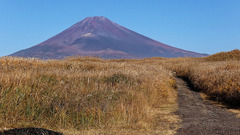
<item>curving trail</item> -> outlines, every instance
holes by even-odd
[[[191,90],[188,86],[186,82],[181,79],[177,78],[178,96],[179,109],[176,113],[181,117],[182,121],[180,124],[180,128],[178,129],[176,134],[179,135],[236,135],[240,134],[240,118],[237,118],[235,114],[226,110],[225,108],[219,107],[216,106],[207,101],[205,101],[201,98],[199,93]]]

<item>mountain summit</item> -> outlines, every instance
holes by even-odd
[[[199,57],[206,56],[205,54],[201,54],[180,49],[159,42],[137,33],[115,23],[104,17],[88,17],[83,20],[77,23],[55,36],[39,44],[24,50],[18,51],[10,56],[31,57],[37,57],[45,59],[56,59],[62,58],[67,56],[80,55],[86,56],[91,55],[99,56],[105,58],[133,58],[160,57]]]

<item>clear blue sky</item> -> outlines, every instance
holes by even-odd
[[[25,49],[37,44],[59,33],[65,29],[87,17],[96,16],[103,16],[125,27],[163,43],[176,47],[192,51],[211,54],[222,51],[229,51],[235,49],[240,49],[240,0],[0,0],[0,56],[8,55],[22,49]]]

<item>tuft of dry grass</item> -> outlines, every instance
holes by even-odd
[[[215,54],[211,56],[204,58],[178,58],[168,59],[164,64],[167,69],[171,69],[178,76],[186,79],[190,81],[193,86],[197,89],[207,94],[212,99],[226,103],[229,105],[239,106],[240,102],[240,61],[235,59],[240,56],[235,54],[239,53],[239,50],[235,50],[230,52],[224,53]],[[221,59],[223,61],[217,61]],[[210,60],[211,57],[211,62]],[[214,57],[214,62],[213,60]]]
[[[176,101],[177,97],[174,74],[162,67],[159,63],[154,63],[160,59],[130,60],[104,60],[92,57],[71,57],[61,60],[47,60],[45,61],[37,59],[6,57],[0,59],[0,128],[7,128],[38,127],[52,129],[59,129],[67,134],[72,134],[74,130],[77,133],[87,131],[93,134],[100,132],[116,132],[120,131],[124,132],[141,133],[164,133],[173,134],[177,127],[176,126],[178,119],[173,113],[177,109],[177,105]],[[171,128],[174,124],[175,129]]]
[[[205,58],[207,61],[229,61],[236,60],[240,60],[240,50],[236,49],[234,50],[233,50],[229,52],[222,52],[211,55]]]

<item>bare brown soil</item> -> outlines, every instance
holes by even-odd
[[[240,120],[234,113],[230,112],[225,108],[218,106],[216,106],[206,100],[202,99],[199,93],[192,90],[188,87],[188,84],[181,79],[178,78],[177,81],[178,92],[178,96],[179,110],[175,113],[178,115],[182,118],[182,122],[180,123],[180,127],[177,132],[177,135],[229,135],[233,135],[240,134]]]

